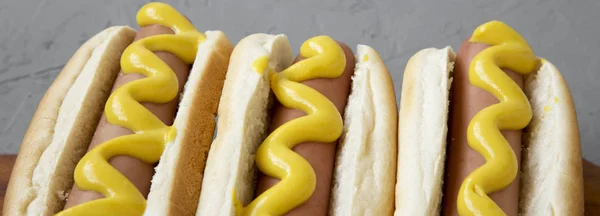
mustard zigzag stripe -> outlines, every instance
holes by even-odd
[[[256,164],[261,171],[267,175],[280,179],[281,181],[263,193],[249,204],[243,211],[243,215],[282,215],[305,202],[309,199],[315,189],[316,181],[315,173],[310,164],[301,156],[291,150],[295,145],[305,142],[311,141],[327,143],[337,140],[342,132],[343,122],[340,114],[332,102],[317,91],[299,82],[316,78],[332,78],[341,76],[345,67],[345,56],[340,46],[332,39],[326,36],[317,36],[306,41],[301,48],[301,55],[308,58],[293,65],[280,73],[270,73],[271,87],[280,103],[286,107],[301,110],[308,115],[286,122],[269,135],[257,151],[256,158]]]
[[[142,27],[156,24],[168,27],[174,31],[176,35],[157,35],[138,40],[130,45],[124,52],[121,58],[121,66],[124,74],[139,73],[147,77],[123,85],[114,91],[109,98],[105,107],[105,114],[109,123],[131,129],[134,134],[117,137],[97,146],[85,155],[78,164],[75,171],[75,182],[80,189],[100,192],[105,198],[84,203],[63,211],[58,215],[141,215],[145,209],[146,201],[144,197],[128,179],[108,163],[109,158],[119,155],[129,155],[150,164],[158,162],[166,143],[174,139],[176,130],[171,126],[166,125],[139,102],[165,103],[174,99],[178,93],[178,82],[174,71],[163,61],[155,55],[152,51],[165,51],[173,53],[190,65],[194,60],[198,45],[204,38],[203,34],[198,32],[189,21],[169,5],[160,3],[149,3],[140,9],[137,15],[138,24]]]
[[[501,68],[506,68],[521,74],[526,74],[534,70],[537,65],[538,61],[526,41],[515,31],[505,24],[497,21],[491,21],[477,28],[470,41],[474,43],[483,43],[492,45],[478,54],[472,61],[469,68],[469,79],[472,84],[493,94],[501,102],[483,109],[474,116],[468,127],[467,136],[469,145],[486,159],[486,163],[471,173],[462,184],[459,192],[457,206],[460,215],[505,215],[498,205],[486,195],[502,189],[510,185],[516,177],[518,170],[518,162],[514,152],[499,130],[520,130],[528,125],[532,117],[531,107],[524,93],[519,87]]]

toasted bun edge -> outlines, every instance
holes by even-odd
[[[195,213],[197,206],[197,201],[200,195],[203,173],[209,148],[212,141],[215,125],[215,118],[233,46],[223,32],[219,31],[205,31],[206,39],[199,44],[197,53],[187,81],[182,92],[176,116],[173,125],[177,130],[177,134],[173,142],[167,143],[154,174],[146,206],[145,215],[191,215]]]

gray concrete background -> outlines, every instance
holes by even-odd
[[[380,52],[393,76],[395,86],[398,97],[405,65],[409,57],[419,50],[428,47],[441,47],[451,44],[455,49],[480,24],[493,19],[504,21],[520,32],[530,43],[537,55],[547,58],[561,70],[571,88],[577,110],[584,157],[600,165],[600,145],[596,142],[600,137],[600,52],[600,0],[509,0],[505,1],[485,0],[444,0],[434,1],[412,0],[354,0],[324,1],[320,0],[282,1],[205,0],[201,1],[168,1],[175,7],[191,19],[199,30],[219,29],[224,31],[232,41],[236,42],[248,34],[262,32],[287,34],[296,52],[303,40],[318,34],[327,34],[354,47],[358,43],[370,45]],[[0,153],[16,153],[38,102],[64,64],[81,44],[100,30],[113,25],[128,25],[136,27],[135,18],[136,11],[147,1],[123,1],[101,0],[94,1],[62,0],[35,1],[31,0],[0,0],[0,100]]]

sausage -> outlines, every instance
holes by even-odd
[[[329,198],[337,142],[331,143],[327,143],[309,142],[296,145],[292,150],[307,160],[314,170],[316,175],[316,188],[309,200],[291,211],[286,215],[327,215]],[[334,103],[339,112],[343,116],[348,97],[350,92],[351,78],[354,72],[355,60],[351,49],[343,43],[339,43],[343,50],[346,57],[346,66],[342,75],[338,78],[328,79],[323,78],[304,81],[302,83],[318,91]],[[269,129],[269,133],[273,131],[278,127],[287,122],[305,115],[302,111],[287,108],[276,102],[273,107],[272,114],[272,121]],[[280,181],[278,179],[261,174],[259,176],[257,186],[257,196]],[[300,55],[293,62],[297,62],[303,59]]]
[[[108,161],[113,166],[133,183],[142,194],[146,197],[149,192],[155,164],[147,164],[135,158],[128,156],[115,156]],[[133,133],[131,130],[117,125],[113,125],[108,122],[103,114],[87,151],[89,151],[98,145],[113,138]],[[189,74],[190,66],[173,54],[168,52],[154,52],[157,56],[171,67],[175,73],[178,79],[179,92],[181,92]],[[179,95],[169,102],[164,104],[141,103],[151,112],[167,125],[172,125],[176,113],[180,93]],[[65,206],[65,209],[76,205],[103,197],[103,195],[94,191],[82,191],[74,184]],[[136,41],[143,38],[155,35],[164,34],[175,34],[170,28],[158,25],[151,25],[140,28],[134,40]],[[125,84],[131,81],[146,77],[138,73],[124,74],[120,72],[113,87],[112,91]]]
[[[479,153],[469,147],[467,140],[467,130],[469,123],[475,114],[484,108],[499,102],[493,95],[484,90],[472,85],[469,80],[469,66],[473,58],[480,52],[490,46],[489,45],[472,43],[467,39],[460,47],[455,61],[454,78],[451,94],[447,155],[448,160],[446,169],[443,202],[443,215],[458,215],[457,210],[457,202],[458,192],[464,179],[474,170],[483,165],[486,161]],[[487,195],[508,215],[518,215],[519,173],[516,178],[507,188]],[[502,134],[510,144],[520,164],[521,158],[521,130],[502,130]],[[509,70],[503,69],[517,84],[522,89],[523,87],[523,76]]]

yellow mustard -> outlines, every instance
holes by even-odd
[[[534,71],[539,62],[526,41],[517,32],[507,25],[498,21],[491,21],[478,27],[471,37],[470,42],[491,45],[474,57],[469,68],[469,79],[471,84],[485,90],[495,96],[500,102],[483,109],[475,115],[469,124],[467,134],[469,146],[480,154],[486,159],[486,163],[469,174],[463,182],[458,195],[457,206],[459,215],[506,215],[500,208],[487,194],[504,189],[514,181],[518,172],[518,162],[515,154],[508,142],[502,135],[500,130],[520,130],[528,125],[532,117],[532,111],[528,99],[519,87],[501,68],[506,68],[521,74],[526,74]]]
[[[62,211],[57,215],[142,215],[146,205],[146,199],[128,179],[108,163],[109,158],[119,155],[129,155],[150,164],[157,163],[167,143],[175,138],[176,131],[174,127],[165,125],[161,120],[143,106],[139,102],[165,103],[174,99],[178,93],[178,80],[173,70],[163,61],[155,55],[152,51],[165,51],[173,53],[190,65],[194,61],[199,43],[205,39],[204,35],[196,30],[194,26],[182,15],[169,5],[162,3],[148,3],[140,9],[137,15],[137,22],[142,27],[156,24],[171,28],[176,35],[158,35],[145,38],[132,43],[124,52],[121,58],[121,66],[123,73],[139,73],[147,77],[123,85],[114,91],[110,96],[105,107],[105,115],[109,123],[131,129],[135,134],[116,137],[95,147],[84,156],[78,164],[75,170],[74,176],[77,187],[83,190],[95,191],[105,196],[104,198],[84,203]]]
[[[267,56],[262,56],[253,61],[252,68],[256,73],[263,74],[268,65],[268,60]]]
[[[278,101],[286,107],[300,110],[306,113],[307,115],[288,122],[280,126],[268,136],[258,149],[256,155],[256,163],[258,167],[264,174],[282,180],[260,195],[244,208],[239,202],[235,202],[237,215],[282,215],[307,201],[315,190],[316,182],[316,175],[312,167],[303,157],[291,150],[297,144],[310,141],[328,143],[336,140],[341,136],[343,126],[342,117],[332,102],[322,94],[300,82],[317,78],[336,78],[343,74],[346,62],[344,53],[340,46],[331,38],[327,36],[316,36],[303,43],[300,53],[305,59],[294,64],[280,73],[270,72],[271,87]]]

